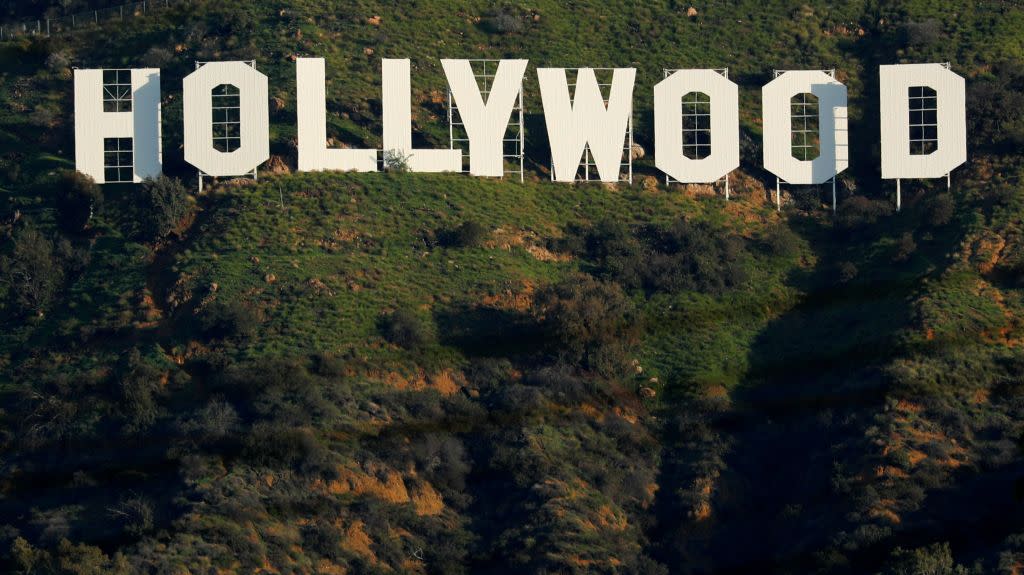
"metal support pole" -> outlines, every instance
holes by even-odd
[[[726,201],[728,201],[730,197],[729,176],[730,175],[726,174],[725,179],[725,197]]]
[[[901,209],[901,183],[900,179],[896,179],[896,210],[898,213]]]
[[[951,190],[951,173],[947,173],[946,175],[947,183],[947,190]]]
[[[835,214],[837,210],[837,198],[836,181],[834,176],[832,182],[832,210]]]
[[[781,179],[777,178],[776,191],[776,195],[777,211],[781,211],[781,185],[780,180]]]

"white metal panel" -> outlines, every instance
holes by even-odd
[[[454,60],[442,59],[441,62],[458,109],[458,114],[469,137],[470,173],[479,176],[501,177],[504,173],[504,136],[507,130],[512,111],[520,94],[528,60],[500,60],[485,103],[469,60]]]
[[[461,151],[451,149],[412,149],[410,63],[409,59],[382,59],[383,108],[383,147],[385,151],[395,150],[408,156],[408,169],[414,172],[430,172],[461,171]]]
[[[964,79],[941,64],[902,64],[880,66],[880,99],[882,179],[912,178],[941,178],[966,161],[966,92]],[[938,143],[936,151],[926,155],[910,155],[909,87],[927,86],[935,90],[937,99],[937,127]]]
[[[296,63],[296,99],[298,158],[298,171],[349,170],[364,172],[377,171],[377,149],[331,149],[327,147],[326,122],[326,103],[325,60],[321,58],[297,58]]]
[[[185,160],[209,176],[238,176],[252,173],[258,166],[269,158],[269,125],[268,78],[244,61],[205,63],[183,80],[184,154]],[[223,83],[235,86],[240,91],[241,147],[231,152],[222,152],[213,147],[213,133],[212,90]]]
[[[555,181],[574,182],[584,149],[589,145],[601,182],[618,182],[627,130],[632,112],[632,98],[636,70],[632,68],[615,68],[607,106],[601,93],[593,68],[579,68],[574,96],[571,100],[565,68],[539,68],[537,71],[545,120],[552,156],[552,168]]]
[[[848,125],[847,88],[826,72],[816,70],[812,71],[786,71],[762,88],[763,136],[763,155],[764,167],[785,182],[793,184],[820,184],[828,181],[848,167]],[[797,160],[792,153],[791,98],[802,93],[811,93],[817,97],[819,109],[819,155],[813,160]]]
[[[75,149],[76,169],[92,178],[98,183],[106,183],[104,169],[104,138],[133,138],[133,182],[140,182],[146,179],[158,177],[162,171],[160,89],[160,70],[153,68],[131,70],[132,112],[103,112],[103,69],[79,69],[74,72]]]
[[[715,70],[677,70],[654,87],[655,165],[679,183],[714,183],[739,166],[739,129],[738,86]],[[711,112],[711,155],[702,159],[687,158],[683,153],[683,142],[681,104],[682,97],[693,92],[701,92],[709,96]]]

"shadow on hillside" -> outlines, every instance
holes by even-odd
[[[511,358],[526,356],[536,352],[538,340],[535,323],[526,314],[510,310],[474,305],[466,303],[442,310],[436,313],[434,317],[442,344],[457,347],[469,357],[492,358],[506,357]]]
[[[859,281],[843,285],[834,279],[834,263],[843,256],[844,241],[837,241],[830,226],[812,218],[795,216],[789,221],[794,230],[808,239],[818,263],[814,269],[794,271],[787,283],[807,294],[798,305],[769,324],[754,342],[748,356],[750,368],[740,387],[730,393],[731,403],[707,409],[704,398],[677,399],[675,404],[702,411],[700,432],[714,440],[697,441],[692,425],[669,426],[668,433],[679,432],[684,436],[665,438],[671,452],[664,459],[658,505],[658,528],[652,539],[660,541],[660,559],[668,565],[686,565],[689,573],[739,573],[812,572],[821,562],[821,553],[834,548],[836,536],[851,526],[846,517],[853,502],[835,491],[833,481],[838,469],[859,463],[865,432],[884,403],[887,382],[882,369],[899,351],[898,338],[911,324],[913,310],[908,300],[929,268],[925,261],[866,275]],[[699,517],[692,516],[694,502],[703,500],[698,488],[710,491],[703,496],[708,505]],[[937,255],[949,246],[934,246]]]

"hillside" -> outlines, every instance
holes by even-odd
[[[0,571],[18,573],[371,573],[1016,574],[1024,572],[1024,352],[1024,158],[1024,9],[1011,3],[853,2],[527,2],[222,1],[173,5],[117,25],[0,43],[0,533]],[[380,57],[411,58],[416,145],[447,147],[442,58],[528,58],[526,181],[402,173],[295,173],[294,62],[296,55],[327,58],[328,136],[352,146],[380,147]],[[637,67],[635,139],[649,153],[635,164],[634,184],[552,184],[535,66]],[[903,211],[894,212],[892,184],[878,178],[877,66],[881,63],[945,61],[968,80],[969,162],[945,181],[905,181]],[[160,66],[166,179],[139,185],[94,186],[73,175],[72,67]],[[787,186],[781,213],[768,200],[775,179],[760,168],[760,89],[774,69],[834,68],[850,92],[851,168],[839,178],[840,209],[830,213],[830,186]],[[221,181],[196,194],[195,173],[182,159],[181,80],[199,60],[253,59],[270,78],[272,156],[256,180]],[[667,68],[725,66],[740,87],[742,168],[733,174],[730,201],[703,186],[666,186],[651,157],[651,89]],[[18,19],[96,7],[76,1],[23,3],[0,11]]]

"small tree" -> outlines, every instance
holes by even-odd
[[[381,326],[382,335],[390,342],[410,350],[424,347],[432,341],[432,336],[429,328],[425,321],[414,312],[408,309],[398,309],[384,319]]]
[[[625,363],[625,353],[636,341],[636,327],[634,321],[634,305],[618,284],[599,281],[588,275],[578,275],[549,286],[538,293],[534,303],[534,314],[546,334],[549,344],[564,359],[586,368],[597,369],[603,372],[614,372]]]
[[[0,256],[0,283],[6,284],[9,296],[18,311],[25,313],[33,312],[41,315],[56,294],[64,279],[64,271],[54,242],[44,236],[33,227],[27,226],[14,233],[13,248],[9,255]]]
[[[77,233],[87,228],[97,208],[102,201],[102,193],[99,187],[90,176],[71,170],[62,173],[58,181],[55,200],[57,220],[62,229],[71,233]]]
[[[446,246],[453,247],[479,247],[486,240],[488,233],[487,228],[480,224],[474,221],[465,221],[456,228],[442,231],[439,235],[442,243]]]
[[[179,179],[161,176],[156,179],[146,180],[140,187],[135,199],[135,207],[137,227],[135,235],[148,240],[158,240],[166,237],[179,228],[193,208],[193,199]]]
[[[260,323],[260,317],[256,310],[247,304],[236,299],[217,299],[206,308],[200,318],[201,328],[206,335],[213,337],[238,337],[245,338],[254,334]]]

